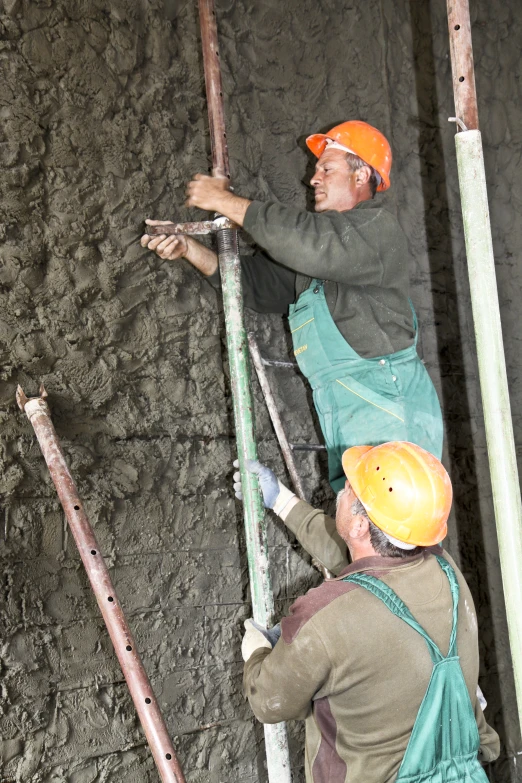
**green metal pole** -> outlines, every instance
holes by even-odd
[[[246,469],[246,459],[257,459],[251,377],[246,330],[244,326],[240,262],[237,243],[237,231],[226,229],[218,232],[218,249],[225,317],[226,331],[238,455],[243,491],[243,504],[248,561],[254,620],[267,628],[273,622],[274,606],[268,564],[268,553],[265,517],[257,477]]]
[[[265,516],[257,478],[246,469],[246,460],[258,458],[254,424],[254,403],[251,391],[251,380],[248,345],[244,323],[240,260],[238,250],[237,230],[225,228],[217,232],[219,262],[222,286],[237,447],[243,492],[244,519],[254,620],[265,627],[273,624],[274,605],[269,570]],[[199,10],[214,176],[230,176],[223,107],[223,95],[214,0],[199,0]],[[291,783],[291,774],[286,724],[264,724],[265,745],[269,783]]]
[[[483,158],[481,135],[479,129],[456,134],[456,146],[463,219],[483,407],[503,584],[520,724],[522,725],[522,509],[502,336]]]
[[[447,0],[449,34],[456,115],[455,120],[460,130],[455,137],[463,220],[479,371],[503,585],[520,723],[522,727],[522,509],[502,335],[481,136],[479,129],[468,0]]]

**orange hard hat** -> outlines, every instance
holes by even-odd
[[[329,139],[343,146],[377,171],[381,178],[377,191],[386,191],[390,186],[390,173],[392,162],[392,154],[390,145],[384,135],[374,127],[363,121],[348,121],[336,126],[325,134],[313,134],[306,139],[307,146],[317,158],[321,156],[327,145]]]
[[[381,444],[375,447],[365,446],[356,446],[345,451],[342,458],[343,469],[355,493],[364,506],[371,521],[385,533],[398,541],[417,546],[429,546],[437,544],[446,536],[448,518],[452,502],[452,485],[448,474],[439,460],[421,447],[412,443],[400,441]]]

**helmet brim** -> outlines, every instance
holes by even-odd
[[[348,449],[343,453],[342,460],[342,465],[346,476],[356,495],[359,497],[360,483],[358,475],[358,466],[361,459],[364,455],[374,447],[371,446],[355,446]]]
[[[311,152],[318,158],[322,155],[326,146],[327,140],[330,137],[325,134],[313,134],[306,138],[306,143]]]

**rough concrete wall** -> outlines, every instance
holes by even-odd
[[[240,622],[250,614],[241,515],[230,493],[230,464],[234,451],[219,296],[186,264],[163,264],[137,246],[143,216],[188,218],[181,205],[185,180],[208,167],[205,110],[195,3],[147,1],[4,0],[1,23],[1,220],[2,460],[2,621],[0,732],[2,739],[1,781],[92,783],[157,781],[134,711],[31,430],[12,402],[17,381],[31,394],[45,381],[57,428],[190,781],[264,781],[262,735],[241,696]],[[491,773],[492,781],[516,780],[515,754],[522,749],[517,731],[478,389],[449,114],[453,112],[443,3],[393,2],[254,2],[226,0],[218,4],[229,141],[235,185],[241,194],[306,203],[302,179],[311,172],[302,137],[352,115],[369,120],[391,135],[396,161],[391,203],[411,240],[413,297],[423,323],[422,352],[442,397],[449,434],[445,460],[456,483],[456,509],[449,540],[471,582],[480,610],[484,688],[491,703],[488,714],[507,740],[507,754]],[[494,10],[482,0],[473,9],[477,75],[510,378],[517,380],[521,276],[519,269],[520,94],[518,54],[522,35],[513,0]],[[270,545],[278,612],[318,579],[277,522],[270,521]],[[317,440],[307,390],[297,375],[279,376],[280,400],[294,440]],[[248,315],[265,353],[278,358],[288,353],[288,338],[280,318]],[[283,472],[269,423],[256,388],[261,457]],[[307,489],[317,502],[328,502],[323,464],[299,457]],[[302,781],[301,728],[291,725],[295,778]],[[513,387],[517,443],[521,445],[520,393]]]

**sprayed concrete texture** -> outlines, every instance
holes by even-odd
[[[35,395],[42,379],[49,391],[54,420],[190,782],[264,781],[262,733],[241,696],[241,623],[250,613],[241,511],[232,496],[230,462],[235,457],[220,296],[186,263],[163,263],[137,245],[144,217],[189,219],[182,205],[185,180],[208,167],[208,141],[195,2],[109,0],[4,0],[0,17],[0,201],[1,479],[1,780],[5,783],[155,783],[159,780],[29,423],[13,405],[16,382]],[[412,295],[422,323],[421,351],[442,398],[447,431],[445,458],[457,491],[448,545],[469,579],[479,611],[482,660],[481,683],[489,702],[487,717],[503,735],[503,758],[489,770],[491,781],[519,781],[516,761],[522,749],[517,723],[483,429],[455,168],[453,110],[444,3],[399,0],[262,2],[218,0],[229,143],[235,188],[246,195],[305,204],[304,178],[312,171],[302,140],[307,133],[353,116],[369,120],[390,136],[395,155],[394,184],[389,200],[409,237],[413,254]],[[520,373],[522,150],[521,25],[515,0],[495,4],[472,2],[473,35],[503,324],[518,449],[522,448]],[[318,580],[315,571],[278,522],[270,518],[270,552],[278,612]],[[277,394],[292,441],[319,440],[305,384],[290,370],[277,373]],[[288,356],[288,334],[281,318],[247,315],[265,353],[276,359]],[[318,503],[330,503],[323,463],[312,456],[297,456],[308,493]],[[283,466],[258,389],[254,383],[261,456],[283,475]],[[295,781],[302,781],[302,728],[290,724]]]

